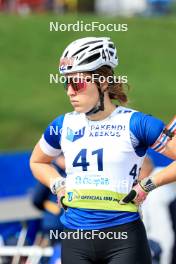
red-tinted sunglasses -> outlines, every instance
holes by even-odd
[[[74,78],[69,78],[65,79],[64,86],[64,87],[66,90],[66,91],[68,90],[68,86],[71,85],[73,90],[76,92],[80,92],[86,89],[87,85],[87,83],[90,83],[91,82],[91,78],[85,78],[87,79],[82,78],[78,78],[72,77]]]

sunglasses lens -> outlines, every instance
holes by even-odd
[[[86,80],[85,80],[82,78],[72,78],[72,79],[70,77],[69,82],[67,78],[64,83],[64,87],[66,91],[68,90],[68,86],[71,85],[72,89],[76,92],[78,92],[84,90],[86,87]]]
[[[80,91],[84,89],[85,89],[86,86],[86,82],[82,79],[77,79],[76,82],[74,82],[72,86],[73,86],[75,91]]]

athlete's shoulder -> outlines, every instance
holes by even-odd
[[[61,145],[60,147],[61,142],[61,138],[63,122],[64,122],[65,114],[64,114],[57,116],[54,120],[50,122],[48,126],[46,128],[40,140],[40,146],[43,152],[48,155],[51,156],[56,156],[60,153]]]
[[[49,126],[53,125],[54,126],[62,126],[64,119],[66,115],[67,114],[63,114],[58,116],[49,124]]]
[[[165,125],[163,121],[149,114],[141,113],[143,112],[136,111],[131,115],[130,124],[130,130],[132,133],[139,141],[144,143],[145,145],[150,146],[152,145],[161,133]]]
[[[50,156],[58,156],[61,151],[62,132],[64,127],[64,123],[65,121],[68,126],[68,120],[72,120],[71,121],[72,124],[77,123],[74,118],[77,116],[79,116],[79,114],[75,112],[70,112],[58,116],[48,125],[43,134],[41,139],[40,140],[40,146],[44,153]]]
[[[154,117],[153,115],[144,113],[139,111],[134,111],[131,117],[131,124],[136,125],[142,126],[140,125],[144,126],[142,127],[150,125],[151,126],[162,126],[162,128],[164,124],[163,121],[158,118]]]

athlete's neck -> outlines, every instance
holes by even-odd
[[[116,108],[117,107],[113,104],[111,103],[107,105],[105,105],[105,107],[104,111],[100,111],[95,114],[93,114],[87,117],[89,120],[95,121],[99,121],[104,119],[108,117]]]

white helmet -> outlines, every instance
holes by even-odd
[[[101,67],[106,65],[112,67],[110,68],[115,68],[118,64],[118,57],[117,59],[116,49],[113,42],[112,42],[110,38],[104,37],[85,37],[87,38],[82,38],[75,41],[68,45],[66,49],[64,51],[60,60],[59,70],[61,74],[66,74],[76,72],[82,72],[93,71]]]

